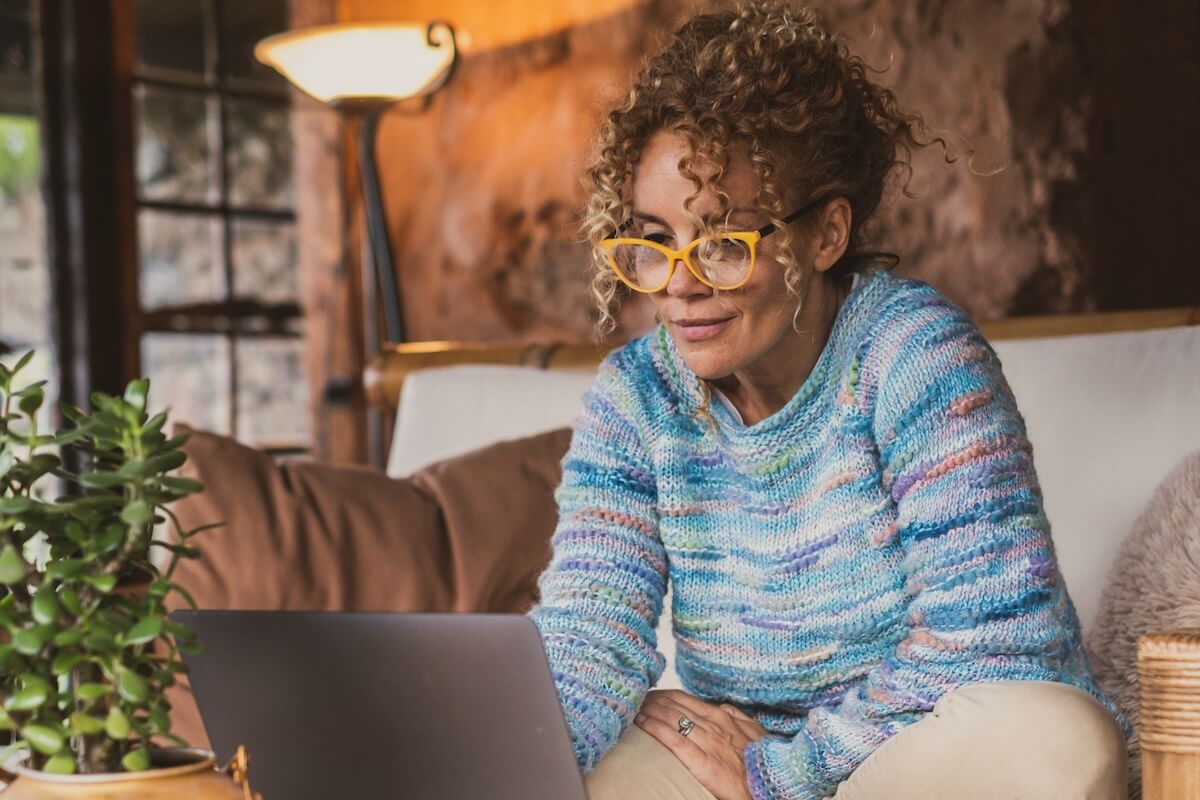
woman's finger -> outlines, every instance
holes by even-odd
[[[635,723],[669,749],[690,768],[699,766],[698,759],[707,757],[702,747],[690,737],[696,736],[700,729],[698,724],[685,736],[679,729],[678,718],[670,708],[660,704],[655,707],[642,710],[635,719]]]
[[[707,702],[685,692],[677,690],[662,690],[661,695],[661,700],[672,703],[678,707],[698,719],[717,720],[723,720],[725,715],[716,705]]]
[[[730,703],[723,703],[720,707],[732,716],[733,716],[744,721],[751,722],[758,724],[755,720],[736,706]]]

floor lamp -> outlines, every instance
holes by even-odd
[[[445,21],[422,24],[394,23],[340,24],[298,29],[264,39],[254,48],[257,59],[277,70],[302,91],[358,121],[358,150],[373,282],[378,289],[384,312],[384,340],[392,344],[406,341],[400,287],[394,265],[382,202],[376,156],[376,138],[381,115],[397,102],[419,98],[427,99],[448,81],[458,57],[454,31]],[[378,334],[372,330],[367,341],[378,347]]]
[[[298,29],[264,39],[254,48],[257,59],[279,71],[294,86],[358,123],[358,154],[370,257],[363,270],[364,354],[369,362],[380,350],[376,290],[384,313],[384,341],[392,344],[406,341],[401,289],[395,268],[383,207],[376,153],[376,138],[382,115],[395,104],[416,99],[423,110],[432,94],[444,85],[452,73],[459,54],[454,31],[447,22],[419,24],[395,23],[341,24]],[[368,459],[376,467],[384,467],[383,420],[378,411],[367,409]],[[360,377],[328,381],[324,393],[327,402],[345,403],[358,394]]]

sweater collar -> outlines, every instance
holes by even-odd
[[[873,269],[866,273],[839,306],[827,341],[809,376],[783,408],[752,426],[746,426],[712,394],[707,384],[688,367],[665,324],[660,323],[652,334],[665,377],[677,398],[680,412],[696,420],[703,426],[705,416],[710,417],[719,429],[727,435],[741,438],[776,429],[792,420],[824,386],[837,360],[837,353],[844,349],[850,319],[857,316],[854,311],[865,294],[871,293],[871,287],[879,283],[879,275],[886,275],[885,270]]]

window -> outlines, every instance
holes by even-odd
[[[234,436],[254,446],[278,452],[304,451],[309,445],[308,383],[305,377],[292,177],[291,111],[284,79],[252,58],[256,41],[287,28],[287,0],[137,0],[134,10],[135,53],[131,83],[136,184],[137,293],[136,327],[141,373],[149,375],[156,407],[171,406],[173,419]]]
[[[46,401],[39,414],[39,427],[46,431],[53,426],[52,410],[57,398],[58,376],[53,343],[50,278],[45,249],[45,210],[40,189],[41,162],[32,61],[32,0],[0,0],[0,360],[11,366],[24,352],[35,348],[37,356],[21,373],[18,386],[45,380]]]

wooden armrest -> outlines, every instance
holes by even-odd
[[[1137,655],[1141,718],[1139,735],[1142,755],[1142,783],[1144,800],[1162,800],[1200,797],[1200,628],[1145,634],[1139,638]]]
[[[595,369],[607,354],[620,343],[593,344],[585,343],[469,343],[446,341],[428,341],[412,343],[387,345],[368,365],[364,373],[364,390],[370,405],[387,411],[395,411],[405,379],[415,371],[435,367],[480,364],[536,367],[543,369]]]
[[[601,344],[581,343],[474,343],[451,341],[427,341],[386,346],[365,369],[363,379],[365,394],[371,406],[392,412],[396,409],[404,381],[413,371],[433,367],[472,364],[527,366],[554,369],[593,369],[620,341]],[[978,323],[988,341],[1053,337],[1200,325],[1200,307],[1181,307],[1166,309],[1018,317]]]

